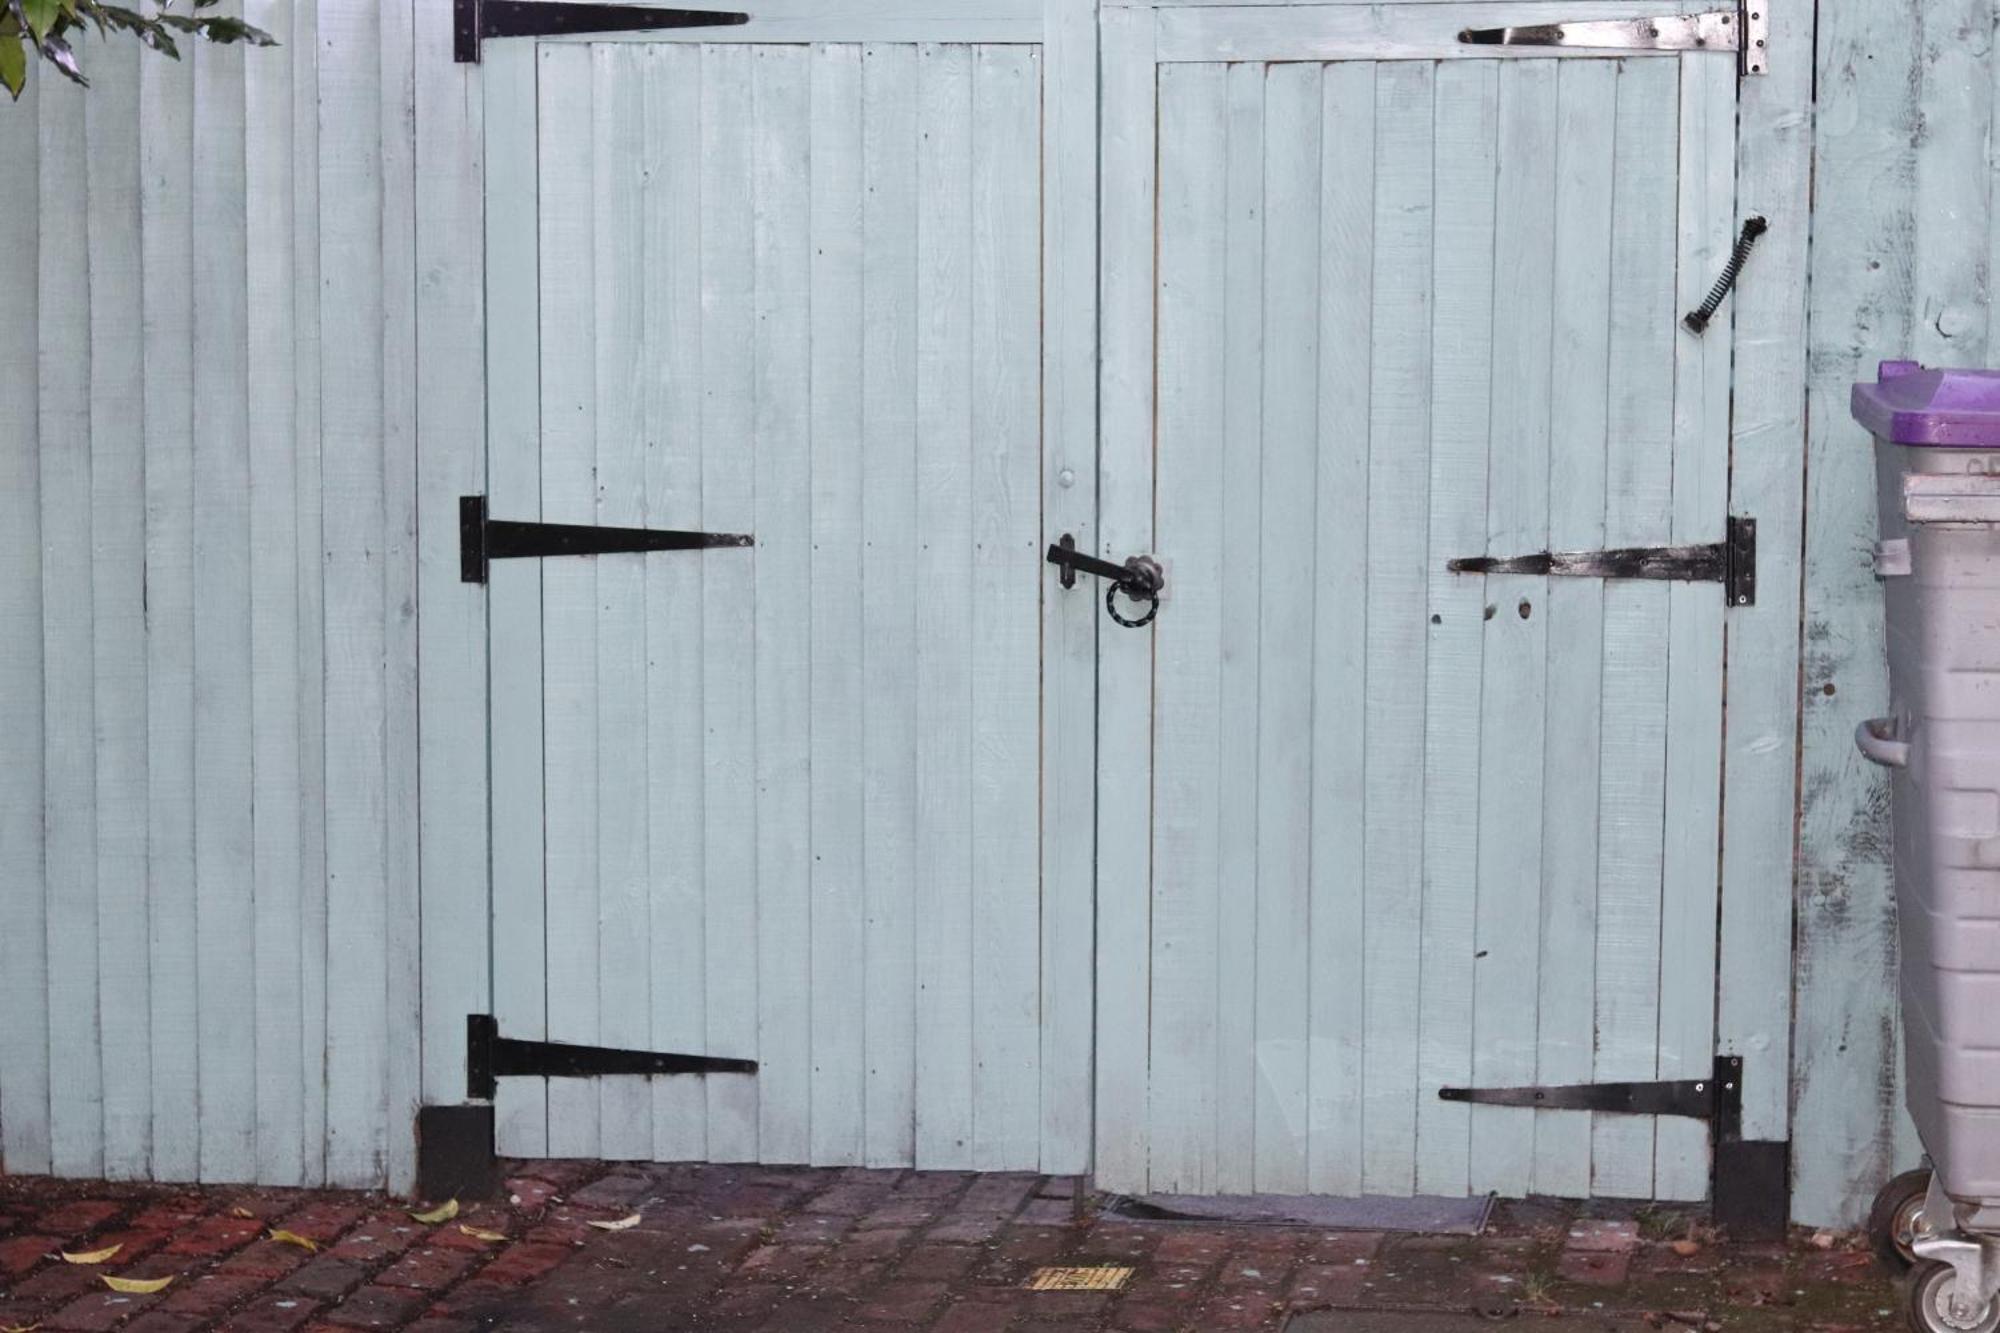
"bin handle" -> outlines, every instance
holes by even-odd
[[[1856,727],[1855,738],[1857,746],[1865,758],[1874,763],[1889,768],[1900,769],[1908,767],[1910,742],[1899,739],[1900,720],[1891,716],[1864,720]]]

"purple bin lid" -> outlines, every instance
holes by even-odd
[[[1876,382],[1857,382],[1851,392],[1851,410],[1855,419],[1880,439],[1905,445],[2000,448],[2000,370],[1928,369],[1913,361],[1885,361],[1880,364]]]

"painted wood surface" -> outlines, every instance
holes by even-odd
[[[543,854],[495,892],[497,1003],[548,1039],[755,1057],[758,1074],[530,1088],[502,1103],[504,1148],[532,1154],[1032,1168],[1042,1164],[1040,792],[1041,336],[1040,48],[949,43],[550,44],[533,51],[533,101],[486,101],[492,188],[537,200],[534,229],[504,230],[505,245],[532,245],[489,299],[535,311],[525,327],[493,326],[493,416],[527,421],[497,366],[538,384],[540,429],[506,433],[504,499],[495,454],[496,515],[755,534],[755,547],[562,561],[492,584],[493,639],[539,638],[539,673],[494,678],[494,818],[542,825]],[[663,641],[677,623],[696,629],[685,647]]]
[[[1556,527],[1579,545],[1719,540],[1726,511],[1728,337],[1679,333],[1676,302],[1731,241],[1734,72],[1726,60],[1156,64],[1144,14],[1110,13],[1106,105],[1106,197],[1106,514],[1138,531],[1150,508],[1171,598],[1154,630],[1150,737],[1124,735],[1104,713],[1105,753],[1150,754],[1151,853],[1121,845],[1100,861],[1100,931],[1132,951],[1099,985],[1134,988],[1140,1002],[1100,1007],[1099,1181],[1117,1189],[1458,1194],[1489,1189],[1698,1199],[1707,1189],[1704,1145],[1641,1120],[1495,1111],[1439,1101],[1440,1085],[1671,1076],[1710,1058],[1722,722],[1722,605],[1715,585],[1585,584],[1553,608],[1543,579],[1450,575],[1454,555],[1544,550]],[[1110,497],[1146,477],[1112,466],[1114,441],[1158,423],[1151,485],[1113,510]],[[1567,199],[1579,216],[1569,306],[1546,305],[1558,258],[1554,206]],[[1593,817],[1543,823],[1545,784],[1572,790],[1580,772],[1593,780],[1573,796]],[[1106,1085],[1105,1066],[1143,1041],[1151,1063],[1117,1072],[1145,1089]],[[1550,379],[1555,364],[1590,347],[1603,372]],[[1155,226],[1157,257],[1111,257]]]
[[[524,183],[495,166],[482,91],[533,95],[529,46],[493,42],[478,70],[450,66],[444,10],[403,0],[247,0],[244,12],[287,44],[200,72],[107,47],[76,127],[45,125],[42,84],[0,121],[6,179],[34,185],[15,199],[81,183],[91,204],[49,277],[82,303],[5,329],[1,593],[9,624],[35,627],[0,646],[5,731],[59,736],[88,707],[88,758],[64,748],[62,773],[45,774],[46,747],[28,747],[0,779],[0,987],[15,1018],[0,1030],[0,1150],[10,1171],[72,1166],[173,1180],[254,1172],[278,1183],[322,1180],[332,1130],[365,1146],[338,1159],[353,1184],[388,1178],[417,1071],[413,949],[384,963],[381,1007],[329,982],[328,913],[371,955],[415,938],[414,879],[420,869],[424,985],[423,1096],[450,1101],[458,1088],[462,1013],[491,1002],[485,957],[447,945],[477,930],[486,910],[484,765],[463,758],[484,731],[488,644],[457,580],[451,502],[481,487],[488,247],[504,253]],[[1808,528],[1800,348],[1805,345],[1803,284],[1757,281],[1758,272],[1792,272],[1804,262],[1813,14],[1792,5],[1774,11],[1774,74],[1742,85],[1741,207],[1776,223],[1734,299],[1739,363],[1731,506],[1757,514],[1765,541],[1760,607],[1732,621],[1718,999],[1721,1040],[1748,1057],[1786,1048],[1792,974],[1790,881],[1800,581],[1793,552],[1804,547],[1805,721],[1801,807],[1796,1119],[1783,1081],[1752,1067],[1752,1132],[1795,1139],[1796,1216],[1850,1221],[1868,1190],[1915,1151],[1900,1114],[1881,792],[1851,753],[1850,726],[1882,689],[1873,582],[1855,554],[1872,534],[1872,502],[1844,390],[1881,355],[1970,363],[1987,355],[1982,269],[1994,236],[1978,185],[1989,114],[1985,48],[1957,40],[1981,6],[1932,7],[1912,18],[1894,7],[1820,4],[1811,512]],[[1043,488],[1051,535],[1116,553],[1153,546],[1150,507],[1122,488],[1151,486],[1137,438],[1116,429],[1134,394],[1148,393],[1114,349],[1152,316],[1130,300],[1107,325],[1105,530],[1094,537],[1092,240],[1096,21],[1088,6],[859,4],[830,18],[819,5],[761,10],[747,42],[852,37],[911,51],[906,39],[1030,40],[1041,25],[1069,34],[1046,69],[1044,169],[1065,186],[1047,195]],[[417,794],[383,823],[379,911],[349,894],[329,897],[325,860],[352,867],[354,790],[328,781],[328,762],[351,764],[357,738],[336,735],[329,755],[329,664],[338,702],[353,688],[338,602],[331,636],[323,553],[331,536],[346,558],[354,516],[322,499],[323,404],[341,432],[357,423],[339,391],[380,378],[385,488],[378,547],[383,557],[381,791]],[[1150,994],[1145,900],[1106,894],[1093,941],[1089,901],[1045,899],[1041,1084],[1044,1153],[1066,1143],[1068,1170],[1082,1166],[1088,1143],[1074,1092],[1089,1085],[1093,971],[1113,1020]],[[1065,687],[1044,682],[1044,867],[1074,886],[1094,841],[1095,610],[1083,598],[1043,599],[1050,663],[1060,645]],[[1582,374],[1596,344],[1603,269],[1580,242],[1610,208],[1598,62],[1564,63],[1554,361]],[[1591,764],[1546,765],[1543,833],[1545,948],[1567,948],[1594,931],[1594,899],[1581,899],[1598,854],[1595,818],[1557,818],[1596,788]],[[1514,673],[1506,628],[1547,634],[1547,697],[1592,696],[1602,599],[1558,580],[1544,594],[1548,618],[1486,622],[1481,690],[1535,689]],[[1315,931],[1311,1031],[1344,1034],[1308,1071],[1309,1104],[1358,1127],[1355,1035],[1367,998],[1339,963],[1356,935]],[[1533,979],[1540,1011],[1533,1055],[1487,1039],[1475,1016],[1475,1077],[1529,1068],[1572,1078],[1594,1006],[1594,978],[1543,967]],[[196,380],[243,402],[228,455],[203,436],[203,466],[237,470],[222,491],[200,497],[201,511],[230,515],[231,543],[248,543],[225,606],[196,578]],[[896,966],[870,967],[864,1100],[913,1096],[914,1020]],[[700,938],[652,932],[655,1030],[704,1032]],[[1327,189],[1321,270],[1366,311],[1373,203]],[[247,1061],[213,1047],[233,1017],[202,1007],[197,960],[234,946],[253,968]],[[870,695],[867,814],[891,841],[916,797],[894,754],[894,724],[872,720],[898,696]],[[95,883],[94,961],[81,940],[50,942],[48,781],[85,802],[56,812],[55,873]],[[1524,1117],[1481,1110],[1473,1118],[1473,1173],[1518,1180]],[[1337,800],[1364,739],[1315,713],[1315,809]],[[1540,1116],[1532,1130],[1533,1178],[1571,1193],[1582,1160],[1567,1119]],[[865,913],[870,956],[892,961],[907,935],[905,874],[892,864]],[[1320,462],[1318,560],[1362,558],[1366,533]],[[1359,1130],[1315,1137],[1306,1150],[1313,1188],[1351,1189],[1361,1173]],[[197,664],[225,647],[248,666],[240,719],[196,703]],[[354,300],[383,302],[383,358],[376,372],[325,335]],[[1326,12],[1229,20],[1228,41],[1274,40],[1308,18],[1322,41],[1379,20]],[[88,519],[87,573],[45,570],[45,504]],[[703,613],[648,582],[648,623],[681,627],[648,642],[655,661],[697,642]],[[923,613],[913,593],[880,593],[875,545],[864,545],[864,639]],[[1551,466],[1590,469],[1566,444],[1603,427],[1563,397],[1549,404]],[[863,365],[864,403],[879,394],[892,427],[915,345]],[[246,748],[256,810],[247,816],[197,795],[197,767],[239,774]],[[1134,825],[1119,813],[1132,786],[1109,755],[1106,864],[1129,866]],[[1546,754],[1596,752],[1593,710],[1547,710]],[[1341,346],[1352,319],[1322,316],[1321,385],[1346,383],[1366,351]],[[538,504],[537,464],[495,442],[492,489]],[[330,144],[334,177],[358,169],[358,200],[323,192],[321,135],[327,122],[375,143],[356,157],[351,143]],[[654,878],[699,885],[699,853],[650,830]],[[1151,274],[1135,275],[1142,238],[1106,252],[1106,297],[1151,292]],[[1567,490],[1548,495],[1557,544],[1589,545],[1601,534]],[[350,1098],[322,1080],[329,1031],[380,1093]],[[1115,7],[1104,18],[1106,44],[1154,42],[1152,10]],[[1315,624],[1357,616],[1364,587],[1320,579]],[[1150,166],[1121,151],[1125,130],[1106,123],[1106,177],[1145,185]],[[648,505],[684,495],[699,458],[662,459]],[[869,1160],[902,1160],[901,1111],[868,1123]],[[1336,820],[1314,819],[1315,866],[1360,853]],[[20,243],[28,309],[41,305],[44,246],[31,226]],[[1323,180],[1357,176],[1352,135],[1323,135]],[[1527,986],[1527,974],[1475,978],[1475,1015]],[[671,1085],[656,1090],[655,1129],[662,1144],[688,1123]],[[492,844],[496,894],[541,848]],[[1330,71],[1324,88],[1343,125],[1375,114]],[[1339,688],[1362,664],[1316,649],[1315,688]],[[1361,908],[1340,886],[1313,888],[1312,921]],[[700,219],[660,211],[649,243],[670,250]],[[501,358],[496,376],[532,419],[536,385]],[[1127,635],[1104,646],[1121,679],[1152,651]],[[698,715],[648,732],[656,756],[684,746]],[[213,866],[217,836],[231,831],[212,913],[196,850]],[[50,1091],[101,1131],[55,1131]],[[397,601],[414,593],[422,651],[392,668],[389,655],[416,653]],[[493,640],[539,654],[539,615]],[[1527,729],[1482,724],[1482,763]],[[500,1001],[510,1027],[535,1031],[530,996]],[[204,1067],[240,1092],[254,1072],[254,1106],[203,1087]],[[1323,389],[1323,422],[1356,412],[1356,395]],[[863,534],[899,527],[898,511],[864,507]],[[1107,68],[1108,112],[1141,96]],[[1107,702],[1106,726],[1151,701],[1124,693]],[[242,294],[195,291],[197,263]],[[1219,21],[1172,18],[1172,44]],[[48,577],[79,585],[45,615]],[[223,357],[194,366],[198,338],[220,339]],[[1145,1051],[1097,1052],[1101,1076]],[[494,707],[506,696],[507,662],[492,656]],[[883,485],[901,490],[900,454],[881,461]],[[50,168],[43,140],[85,151]],[[82,441],[87,481],[55,442]],[[496,929],[497,952],[543,946]],[[891,115],[863,123],[863,135],[902,133]],[[361,291],[376,248],[385,291]],[[539,838],[539,825],[499,821],[507,837]],[[45,418],[56,490],[44,495]],[[684,119],[694,112],[647,102],[647,115]],[[1131,1147],[1106,1140],[1100,1160],[1117,1164]],[[540,763],[496,744],[494,763]],[[353,481],[352,459],[334,458],[334,482]],[[1510,206],[1508,176],[1496,201],[1497,226]],[[202,570],[234,549],[205,545]],[[145,580],[135,584],[128,558],[135,541]]]
[[[111,43],[96,55],[91,95],[43,80],[0,121],[0,155],[25,201],[26,320],[9,320],[0,462],[6,473],[4,729],[44,741],[12,754],[0,793],[0,965],[9,1017],[0,1049],[0,1169],[128,1178],[381,1186],[410,1181],[416,1061],[415,679],[413,313],[464,281],[418,286],[407,242],[417,214],[411,111],[413,7],[252,0],[239,11],[281,39],[276,51],[199,47],[178,64]]]
[[[1850,384],[1873,377],[1878,359],[1910,356],[1945,365],[1984,365],[1991,334],[1970,238],[1993,233],[1984,200],[1969,210],[1933,211],[1930,205],[1954,174],[1989,175],[1990,162],[1964,138],[1974,126],[1948,128],[1936,148],[1917,146],[1929,104],[1990,94],[1952,84],[1946,70],[1964,57],[1944,53],[1962,6],[1942,7],[1934,29],[1927,8],[1897,15],[1861,3],[1824,4],[1817,36],[1818,88],[1823,108],[1814,146],[1810,380],[1808,385],[1800,763],[1794,1217],[1815,1222],[1852,1222],[1865,1215],[1870,1195],[1896,1171],[1914,1166],[1919,1151],[1902,1106],[1902,1051],[1895,1004],[1896,947],[1887,777],[1854,752],[1855,722],[1889,709],[1880,591],[1869,560],[1877,529],[1870,440],[1847,414]]]

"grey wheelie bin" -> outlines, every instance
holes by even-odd
[[[2000,1329],[2000,371],[1930,370],[1911,362],[1885,362],[1875,381],[1854,385],[1852,413],[1875,437],[1880,529],[1874,560],[1884,588],[1891,700],[1888,715],[1861,721],[1855,739],[1864,756],[1892,771],[1894,858],[1908,1105],[1927,1155],[1928,1167],[1900,1175],[1878,1197],[1872,1225],[1884,1256],[1911,1267],[1908,1312],[1914,1329],[1985,1333]]]

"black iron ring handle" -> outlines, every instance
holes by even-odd
[[[1109,584],[1106,594],[1106,611],[1118,625],[1130,628],[1144,627],[1153,621],[1159,609],[1159,596],[1157,592],[1149,589],[1136,588],[1122,581],[1116,581]],[[1116,596],[1122,589],[1134,602],[1145,604],[1144,614],[1135,619],[1122,615],[1116,605]]]

